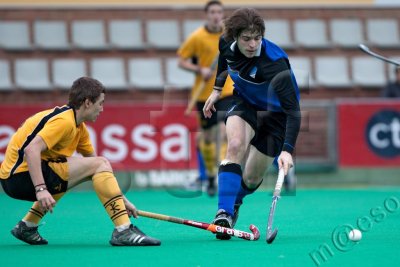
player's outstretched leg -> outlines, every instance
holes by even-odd
[[[154,238],[147,236],[136,227],[131,224],[121,191],[119,187],[116,179],[112,172],[99,172],[94,175],[92,179],[94,188],[99,198],[115,226],[110,242],[111,245],[118,246],[157,246],[161,244],[161,242]]]
[[[157,246],[161,244],[159,240],[150,237],[146,235],[137,228],[132,225],[129,216],[135,209],[132,203],[130,203],[122,193],[115,177],[112,171],[111,165],[107,159],[102,157],[96,157],[74,158],[68,158],[70,177],[68,187],[69,189],[81,183],[90,176],[93,183],[93,187],[98,197],[115,227],[111,237],[110,244],[118,246]]]

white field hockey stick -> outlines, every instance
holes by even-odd
[[[283,167],[279,169],[279,172],[278,177],[273,194],[272,200],[272,204],[271,205],[268,219],[267,232],[266,240],[268,244],[271,244],[274,240],[278,232],[277,228],[273,230],[272,229],[273,222],[275,210],[278,201],[280,197],[280,194],[285,176]]]
[[[391,64],[398,66],[400,66],[400,62],[393,60],[392,60],[388,58],[378,54],[370,50],[367,46],[363,44],[359,44],[359,48],[364,52],[374,57]]]

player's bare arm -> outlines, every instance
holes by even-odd
[[[201,75],[205,81],[209,80],[212,76],[213,72],[211,68],[209,67],[203,67],[199,65],[191,63],[191,59],[185,59],[181,57],[180,56],[178,63],[179,67],[188,71],[190,71]]]
[[[203,108],[204,117],[209,118],[212,116],[212,112],[216,112],[216,109],[214,105],[220,97],[221,96],[222,88],[221,89],[217,88],[216,90],[215,88],[207,100]]]
[[[56,202],[49,192],[47,190],[42,172],[41,163],[41,152],[47,150],[47,145],[40,136],[36,136],[24,150],[25,155],[32,181],[36,191],[36,197],[41,207],[44,212],[48,211],[53,212],[53,207],[55,206]]]

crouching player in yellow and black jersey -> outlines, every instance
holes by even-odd
[[[202,110],[205,103],[208,97],[212,92],[215,79],[218,56],[218,45],[219,39],[222,33],[223,7],[221,1],[209,1],[205,6],[206,24],[200,27],[191,34],[180,47],[177,53],[179,57],[179,66],[184,69],[192,72],[196,74],[196,78],[191,93],[191,99],[196,101],[196,104],[201,132],[197,137],[198,157],[200,166],[203,160],[206,171],[206,175],[202,174],[201,166],[200,169],[200,176],[197,182],[200,186],[203,181],[208,180],[207,193],[211,196],[215,195],[216,190],[215,185],[215,178],[218,164],[220,155],[221,155],[225,156],[226,146],[225,128],[223,123],[227,109],[231,106],[231,100],[233,89],[233,84],[232,80],[228,79],[224,86],[221,97],[216,104],[218,113],[215,113],[208,121],[204,116]],[[222,142],[219,153],[217,156],[217,141],[219,137]]]
[[[105,97],[105,88],[98,80],[83,77],[76,80],[70,88],[68,105],[40,112],[27,119],[12,137],[5,154],[5,159],[0,168],[0,181],[5,192],[12,198],[35,202],[23,219],[10,232],[17,238],[29,244],[40,245],[49,243],[38,232],[38,224],[48,211],[52,212],[58,200],[71,188],[87,180],[92,180],[95,191],[115,226],[110,242],[112,245],[123,246],[145,246],[160,245],[160,241],[146,235],[131,224],[129,216],[137,217],[137,211],[134,205],[122,194],[109,162],[106,158],[96,156],[94,149],[89,138],[89,134],[85,125],[87,121],[95,121],[102,111]],[[83,155],[83,157],[72,156],[75,151]]]

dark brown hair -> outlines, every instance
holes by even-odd
[[[230,17],[225,20],[225,25],[224,36],[227,41],[231,41],[238,37],[245,30],[249,30],[253,33],[260,33],[260,35],[264,36],[265,30],[265,24],[263,19],[255,9],[251,8],[241,8],[234,11]]]
[[[101,93],[105,93],[106,89],[98,80],[88,77],[81,77],[74,81],[69,93],[69,100],[68,105],[75,109],[79,109],[86,99],[93,103],[95,103],[101,94]]]
[[[205,6],[204,8],[204,12],[206,12],[207,13],[209,9],[212,5],[218,5],[222,7],[223,6],[222,2],[215,0],[211,0],[213,1],[208,1]]]

